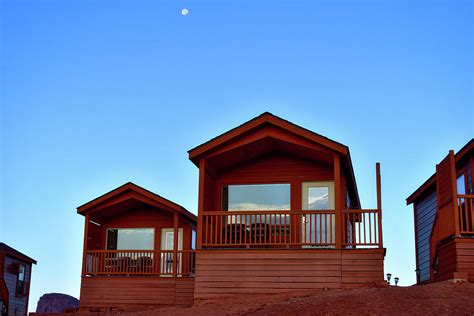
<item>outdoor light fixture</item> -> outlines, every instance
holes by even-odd
[[[397,285],[399,281],[399,277],[395,277],[394,279],[395,283],[395,285]]]
[[[391,273],[387,273],[386,277],[387,275],[387,279],[388,283],[390,286],[390,282],[392,274]]]

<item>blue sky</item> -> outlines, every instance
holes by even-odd
[[[184,1],[58,0],[4,0],[0,2],[1,36],[1,119],[0,123],[1,149],[0,239],[38,260],[33,272],[29,310],[34,310],[39,296],[53,291],[79,296],[84,218],[76,214],[76,207],[128,181],[133,181],[196,212],[198,170],[187,158],[187,150],[263,112],[268,111],[349,146],[351,153],[363,208],[375,207],[375,162],[380,161],[382,170],[384,242],[388,249],[384,269],[399,277],[402,286],[415,282],[414,230],[412,208],[405,205],[405,198],[435,171],[435,166],[451,149],[458,150],[474,135],[473,50],[473,1],[354,1],[188,0]],[[189,8],[189,16],[179,14],[184,7]]]

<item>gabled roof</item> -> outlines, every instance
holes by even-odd
[[[360,203],[357,186],[354,173],[349,149],[347,146],[288,121],[269,112],[265,112],[260,115],[192,149],[188,151],[189,158],[195,165],[199,167],[199,162],[202,158],[216,150],[232,142],[245,135],[247,135],[265,126],[272,126],[302,138],[325,148],[333,152],[342,156],[345,162],[348,173],[348,184],[352,186],[355,200],[354,202],[357,207],[360,207]]]
[[[347,146],[295,124],[277,116],[269,112],[265,112],[260,115],[204,143],[188,151],[189,158],[197,167],[198,165],[199,157],[205,154],[205,153],[238,137],[262,126],[262,125],[269,124],[275,126],[322,145],[339,153],[347,155],[349,151]]]
[[[133,192],[147,199],[148,203],[153,202],[154,206],[160,205],[164,208],[172,211],[176,211],[182,214],[194,222],[197,222],[197,217],[183,207],[150,191],[131,182],[125,184],[97,198],[78,207],[77,208],[77,212],[82,215],[86,215],[89,211],[101,206],[103,204],[117,197],[129,192]]]
[[[426,180],[418,189],[409,196],[406,200],[407,205],[411,204],[420,197],[428,190],[436,185],[436,172],[431,177]],[[461,148],[455,155],[456,165],[469,155],[474,153],[474,139],[471,139],[468,143]]]
[[[14,257],[24,262],[30,263],[37,264],[37,261],[29,257],[13,248],[9,246],[2,242],[0,242],[0,252],[3,252],[10,256]]]

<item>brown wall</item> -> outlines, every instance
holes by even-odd
[[[434,275],[434,281],[442,281],[452,279],[467,279],[471,282],[474,282],[474,239],[464,238],[456,238],[439,246],[438,251],[438,273]]]
[[[383,249],[361,250],[312,249],[302,250],[289,249],[285,250],[248,250],[205,250],[197,252],[195,288],[195,299],[201,299],[238,294],[274,293],[305,290],[317,290],[327,288],[349,288],[365,286],[371,283],[384,283],[383,261],[384,257]]]
[[[180,305],[187,306],[192,305],[193,301],[194,287],[194,278],[152,277],[83,277],[81,284],[80,305],[81,309],[100,308],[122,308],[127,310],[142,309],[156,306],[171,305]]]
[[[161,228],[173,228],[174,224],[173,213],[159,210],[151,207],[143,207],[114,217],[102,222],[100,227],[93,224],[89,224],[89,235],[91,238],[88,244],[89,250],[106,248],[106,233],[108,228],[155,228],[155,249],[158,250],[161,248]],[[180,216],[179,224],[179,228],[183,228],[183,250],[191,249],[191,235],[192,225],[182,216]]]
[[[332,164],[317,162],[285,154],[271,154],[235,167],[220,174],[216,180],[209,177],[205,177],[205,193],[210,192],[213,186],[215,191],[211,195],[205,194],[206,199],[214,199],[205,202],[205,211],[221,210],[222,204],[222,186],[232,184],[259,183],[263,184],[270,183],[291,183],[291,209],[296,210],[301,210],[301,190],[302,182],[317,181],[334,181],[334,173]],[[345,180],[342,174],[342,183],[341,206],[345,205],[346,192],[345,187]],[[213,206],[213,210],[208,208]]]

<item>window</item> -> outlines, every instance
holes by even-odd
[[[154,228],[135,228],[113,229],[108,228],[107,231],[107,250],[154,250]]]
[[[25,283],[26,266],[23,264],[18,264],[18,270],[16,288],[16,296],[18,297],[22,297],[26,295],[26,281]]]
[[[196,248],[196,229],[193,228],[192,230],[191,241],[191,249],[195,250]]]
[[[457,177],[457,193],[460,194],[466,194],[466,190],[465,181],[464,173],[463,173]]]
[[[223,191],[223,210],[236,211],[270,210],[290,210],[290,184],[254,184],[252,185],[232,185],[224,186]]]
[[[335,233],[336,229],[335,224],[335,213],[322,212],[334,209],[334,182],[329,181],[327,182],[304,182],[302,185],[302,207],[304,211],[321,211],[317,213],[304,215],[302,224],[304,228],[302,231],[302,239],[303,243],[317,243],[325,245],[329,247],[335,242]]]

